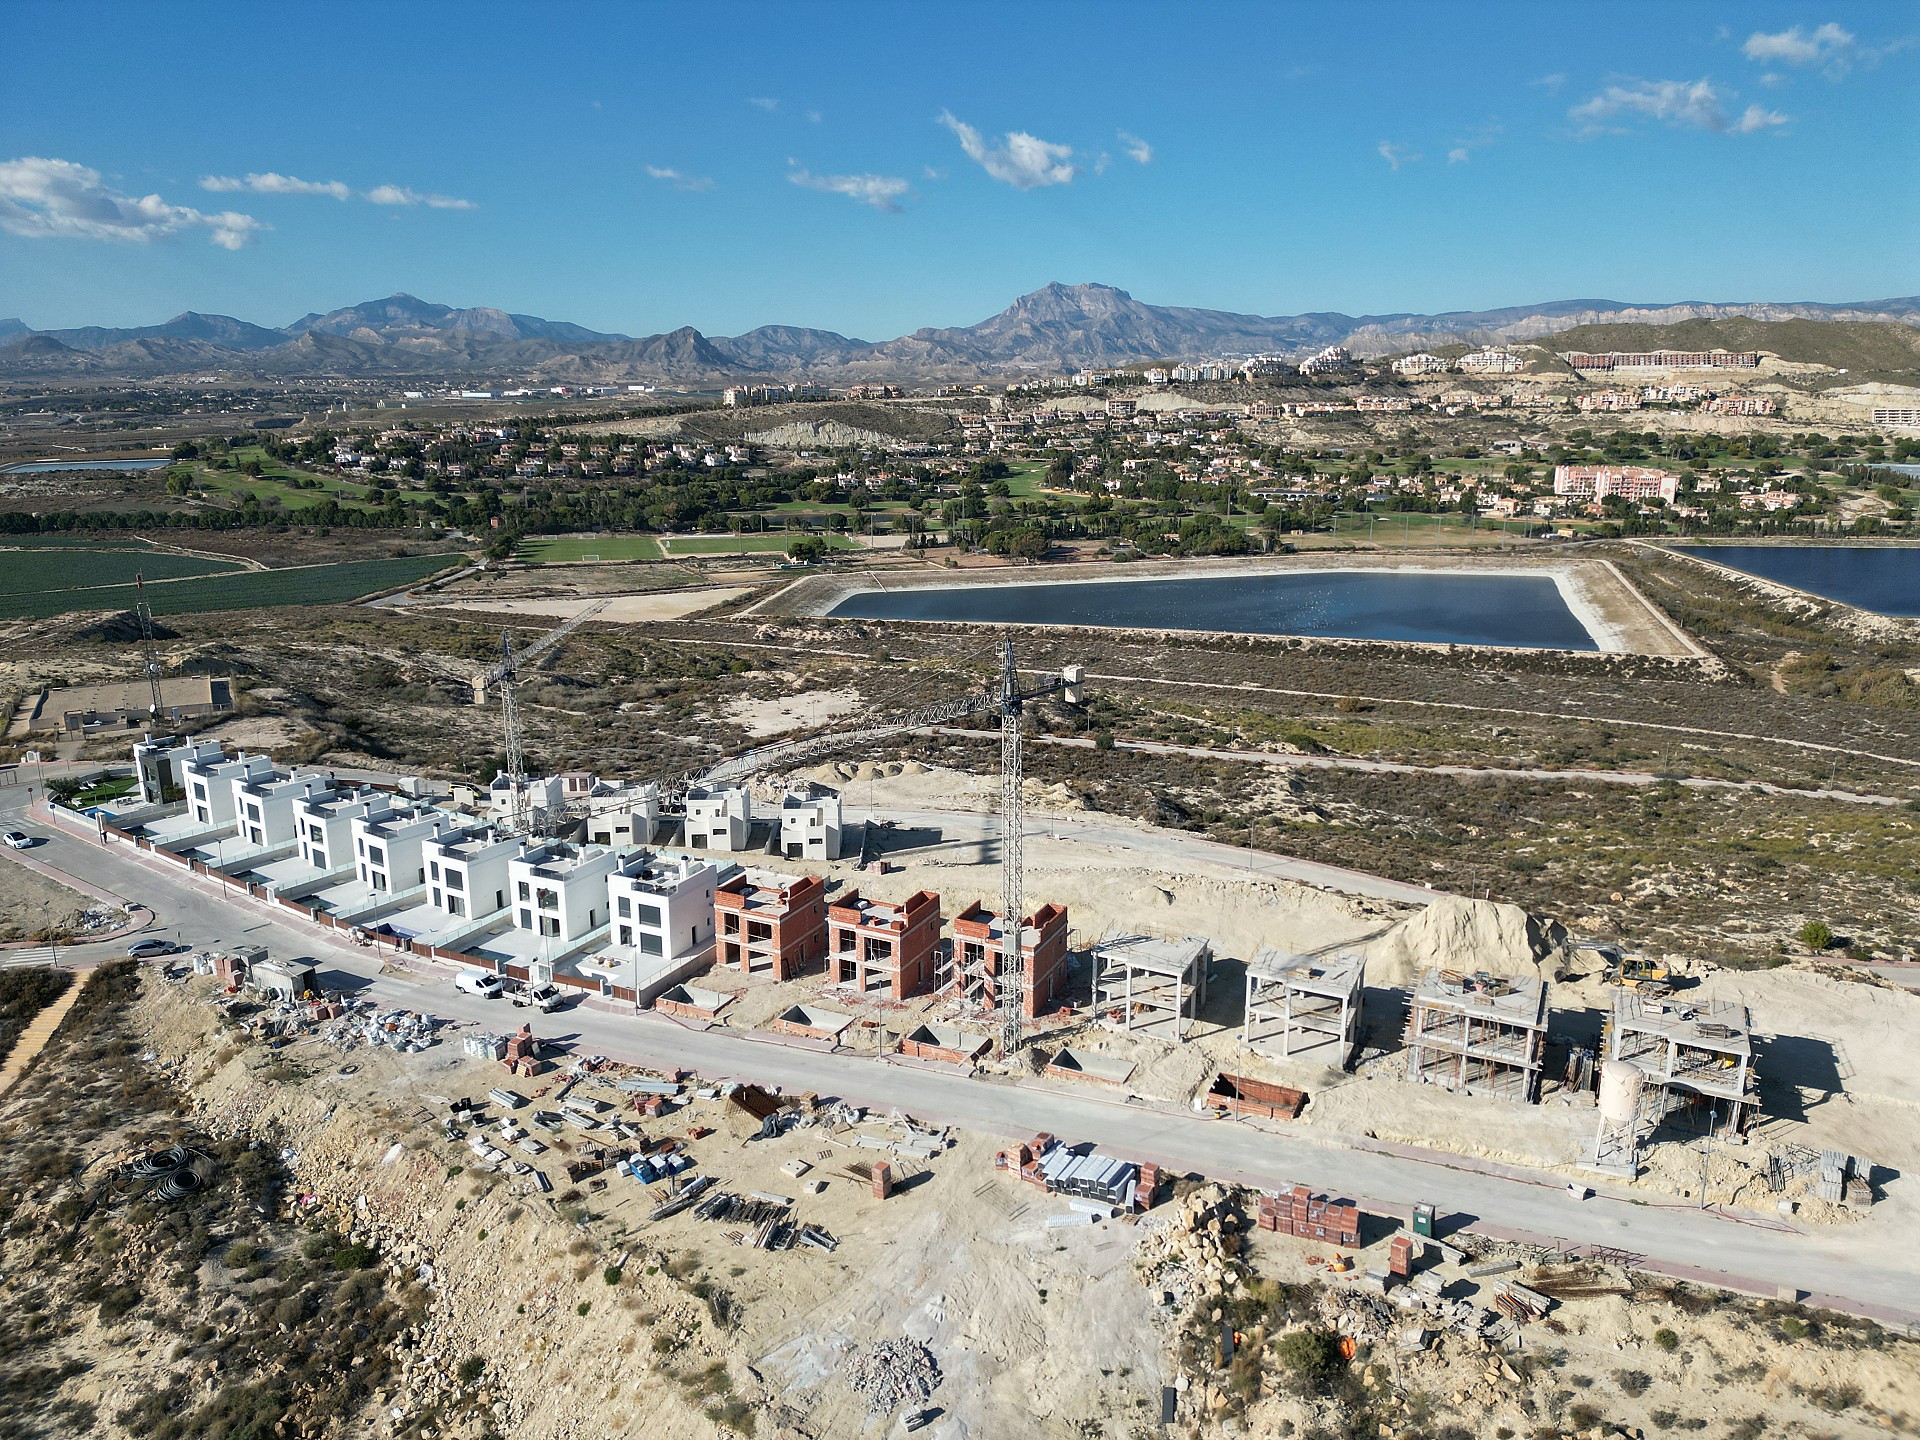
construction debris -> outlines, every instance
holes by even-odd
[[[932,1354],[924,1344],[909,1340],[894,1340],[854,1351],[847,1359],[843,1372],[847,1385],[865,1400],[870,1414],[886,1415],[905,1404],[924,1402],[941,1383],[940,1372]]]

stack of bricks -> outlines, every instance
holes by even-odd
[[[1359,1246],[1359,1211],[1355,1202],[1310,1194],[1306,1185],[1295,1185],[1291,1191],[1278,1196],[1260,1196],[1255,1223],[1262,1229],[1352,1247]]]
[[[1150,1163],[1141,1163],[1134,1195],[1134,1210],[1144,1211],[1152,1207],[1159,1182],[1159,1173],[1157,1165]]]
[[[871,1174],[872,1194],[874,1198],[883,1200],[889,1197],[892,1187],[892,1174],[890,1165],[885,1161],[874,1163]]]
[[[1394,1236],[1389,1245],[1389,1270],[1392,1275],[1405,1279],[1410,1277],[1412,1273],[1415,1241],[1411,1235],[1402,1234]]]
[[[664,1113],[670,1097],[663,1095],[654,1094],[636,1097],[634,1104],[637,1111],[648,1118],[660,1118]]]

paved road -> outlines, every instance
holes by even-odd
[[[1468,1161],[1426,1152],[1385,1153],[1041,1085],[975,1080],[949,1071],[843,1053],[824,1053],[758,1041],[724,1028],[698,1032],[654,1013],[631,1014],[580,1006],[534,1020],[536,1032],[591,1053],[842,1096],[857,1103],[899,1107],[930,1120],[1012,1138],[1041,1130],[1093,1141],[1122,1154],[1268,1188],[1300,1181],[1355,1196],[1382,1213],[1404,1213],[1411,1202],[1429,1199],[1457,1220],[1501,1233],[1618,1247],[1663,1268],[1765,1291],[1787,1285],[1889,1318],[1920,1320],[1920,1250],[1873,1219],[1843,1231],[1804,1233],[1756,1218],[1740,1219],[1602,1195],[1578,1202],[1558,1177],[1508,1168],[1489,1174]],[[199,948],[257,942],[281,957],[309,957],[341,987],[362,987],[377,1000],[498,1027],[521,1022],[529,1013],[455,992],[450,983],[381,975],[379,956],[335,942],[329,933],[220,894],[212,886],[121,845],[107,846],[48,824],[35,825],[49,840],[36,852],[42,861],[156,909],[159,931]],[[19,787],[0,791],[0,819],[19,819],[25,794]],[[75,947],[74,960],[98,960],[123,947]]]

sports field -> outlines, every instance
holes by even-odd
[[[515,559],[528,564],[586,562],[600,561],[608,563],[639,560],[656,560],[661,558],[660,544],[653,537],[644,535],[564,535],[529,537],[523,540],[516,553]]]
[[[242,572],[148,584],[145,597],[156,615],[253,608],[340,604],[466,563],[460,555],[430,555]],[[41,618],[81,610],[129,610],[136,604],[136,590],[131,584],[109,584],[90,587],[10,593],[0,590],[0,618]]]
[[[710,555],[756,553],[784,553],[790,544],[801,536],[784,534],[678,537],[668,539],[665,543],[671,555]],[[859,548],[852,539],[844,535],[823,533],[813,537],[822,541],[829,549],[848,550]]]

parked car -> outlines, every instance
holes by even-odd
[[[157,937],[150,937],[136,942],[130,946],[127,953],[132,958],[138,959],[169,955],[184,947],[178,946],[169,940]]]
[[[18,850],[30,848],[37,843],[35,838],[19,831],[10,831],[0,836],[0,840],[10,847]]]
[[[535,1006],[545,1014],[561,1008],[567,997],[555,984],[546,984],[525,986],[513,992],[510,998],[515,1006]]]
[[[497,998],[504,990],[504,983],[498,975],[476,970],[463,970],[455,979],[456,988],[462,992],[486,998]]]

